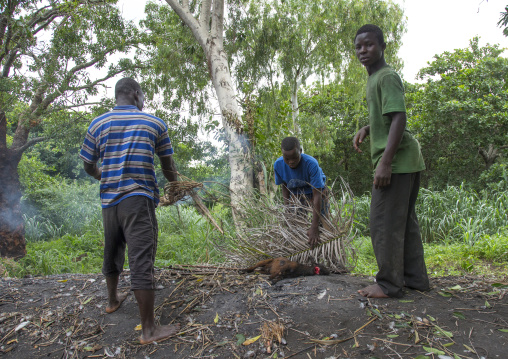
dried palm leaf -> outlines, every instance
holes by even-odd
[[[312,203],[308,201],[302,202],[295,198],[291,199],[289,206],[285,206],[281,199],[271,199],[266,196],[253,196],[242,203],[242,208],[239,212],[243,214],[243,223],[249,223],[238,231],[239,236],[231,247],[221,246],[221,250],[225,253],[229,260],[236,265],[245,267],[251,264],[267,258],[285,257],[303,263],[316,260],[328,266],[332,272],[343,273],[352,269],[356,260],[356,253],[353,243],[352,227],[354,215],[354,205],[352,192],[346,182],[341,179],[340,191],[334,194],[333,189],[328,191],[327,198],[330,208],[328,217],[321,216],[320,235],[320,243],[313,248],[309,248],[307,231],[310,227],[312,218]]]

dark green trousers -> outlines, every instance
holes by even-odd
[[[423,291],[430,289],[424,257],[424,252],[415,207],[420,185],[420,172],[405,174],[392,174],[390,186],[375,189],[373,185],[370,213],[370,230],[372,242],[379,270],[376,276],[376,281],[386,295],[393,297],[402,297],[404,286]]]

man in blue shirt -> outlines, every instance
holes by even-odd
[[[158,230],[155,209],[159,200],[159,191],[155,175],[154,155],[158,154],[164,175],[170,181],[177,181],[177,172],[172,158],[173,150],[168,134],[167,125],[160,119],[142,111],[144,104],[144,94],[139,84],[131,78],[123,78],[116,83],[115,90],[116,106],[113,110],[102,115],[93,120],[88,129],[80,154],[86,173],[100,181],[100,193],[105,237],[103,267],[102,271],[106,278],[108,297],[107,314],[117,310],[128,294],[119,294],[117,289],[120,275],[123,270],[126,246],[128,246],[128,257],[131,274],[131,286],[138,304],[141,319],[142,331],[140,342],[146,344],[172,336],[179,330],[179,324],[161,326],[155,325],[154,312],[155,281],[154,264],[157,245]],[[96,166],[100,159],[102,167]]]
[[[281,142],[282,156],[276,160],[274,164],[275,180],[276,185],[282,185],[282,192],[285,205],[289,205],[290,196],[294,196],[303,203],[308,200],[312,202],[313,212],[311,226],[307,232],[309,245],[312,249],[319,241],[319,233],[320,213],[324,215],[327,207],[325,195],[326,183],[326,178],[316,159],[306,154],[302,154],[302,150],[299,141],[296,137],[287,137]]]

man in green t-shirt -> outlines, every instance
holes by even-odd
[[[358,291],[362,296],[378,298],[403,296],[403,286],[423,291],[429,290],[429,282],[425,265],[423,247],[418,222],[415,211],[415,205],[419,190],[421,172],[425,166],[418,141],[406,130],[406,114],[402,81],[396,72],[385,63],[384,52],[386,46],[382,30],[375,25],[368,24],[361,27],[357,32],[355,39],[355,47],[358,60],[365,66],[369,76],[367,84],[367,102],[369,113],[369,125],[360,129],[353,139],[354,149],[361,153],[359,146],[369,134],[372,163],[375,169],[370,214],[370,233],[379,270],[376,276],[376,283]]]

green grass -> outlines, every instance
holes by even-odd
[[[499,275],[508,270],[508,192],[477,193],[460,186],[434,192],[422,189],[417,208],[423,237],[425,242],[426,260],[429,272],[432,276],[493,273]],[[37,211],[25,216],[27,235],[27,256],[17,262],[0,259],[0,275],[22,277],[26,275],[45,275],[63,273],[99,273],[102,267],[103,233],[100,209],[93,196],[95,189],[90,186],[79,189],[76,182],[53,189],[57,192],[46,197],[46,192],[40,191],[32,195],[32,203],[39,205]],[[212,210],[212,214],[227,235],[222,235],[191,205],[173,206],[157,208],[157,215],[159,226],[159,240],[155,266],[162,267],[178,264],[219,263],[224,262],[224,257],[214,244],[230,244],[230,238],[234,236],[234,227],[231,222],[231,214],[228,208],[217,203]],[[355,243],[359,253],[354,274],[375,275],[377,267],[368,232],[368,223],[370,195],[355,198],[355,227],[359,234]]]
[[[157,209],[157,215],[159,226],[159,240],[156,260],[155,265],[161,267],[176,264],[219,263],[225,260],[220,251],[217,251],[213,243],[216,241],[223,241],[228,240],[218,232],[208,220],[198,213],[193,206],[170,206]],[[218,205],[213,208],[212,215],[216,218],[221,218],[228,217],[227,210],[223,207]],[[227,223],[225,229],[229,229]]]
[[[433,191],[421,188],[416,209],[422,235],[422,240],[426,243],[444,244],[461,243],[472,245],[486,235],[493,235],[508,226],[508,191],[484,191],[480,193],[468,189],[463,185],[459,187],[451,186],[441,191]],[[369,236],[369,216],[370,194],[355,198],[355,228],[364,236]]]
[[[65,273],[96,273],[101,271],[102,264],[103,238],[94,231],[90,231],[80,236],[65,235],[58,239],[51,241],[43,241],[27,243],[27,255],[15,264],[6,265],[9,276],[13,276],[22,277],[28,275],[45,275]]]
[[[50,241],[37,240],[27,241],[27,255],[17,262],[0,259],[0,275],[3,267],[7,272],[3,275],[21,277],[28,275],[47,275],[65,273],[99,273],[102,267],[103,241],[104,243],[102,221],[90,222],[87,231],[80,235],[73,235],[67,234]],[[218,263],[224,260],[222,253],[215,248],[213,241],[227,241],[204,217],[199,214],[193,206],[170,206],[156,209],[159,227],[158,246],[155,264],[158,268],[175,264]],[[212,212],[215,217],[228,217],[227,209],[217,204]],[[230,225],[224,221],[225,229]],[[124,267],[128,268],[127,258]]]
[[[425,259],[429,275],[433,277],[452,275],[491,275],[497,277],[505,277],[508,270],[508,230],[504,230],[501,234],[491,235],[487,235],[477,240],[473,246],[465,243],[437,244],[424,244],[425,255]],[[369,237],[359,237],[356,242],[359,253],[356,267],[353,274],[357,274],[374,276],[378,270],[374,253]]]

